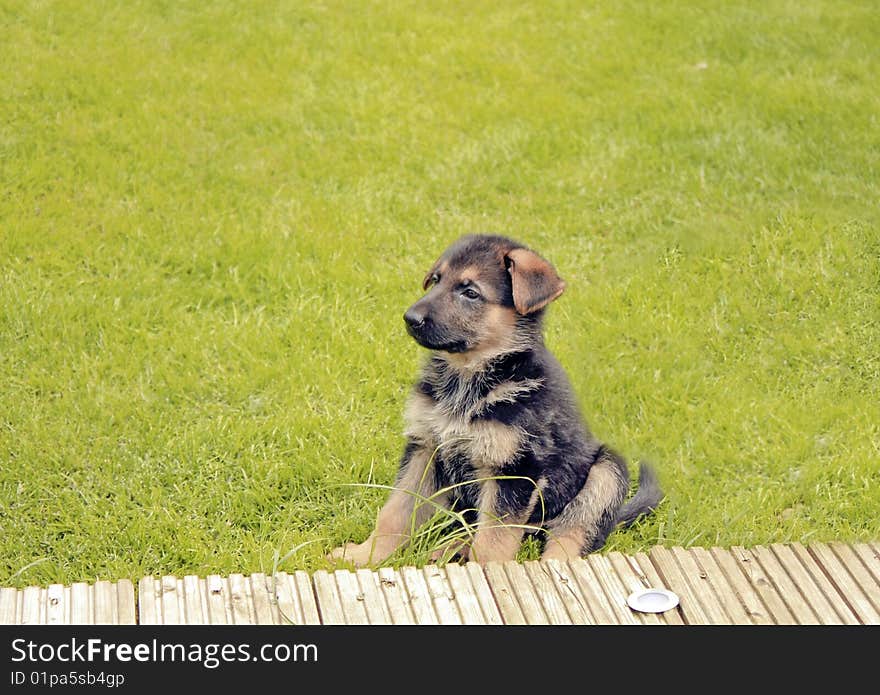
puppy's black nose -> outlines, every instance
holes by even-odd
[[[413,307],[411,307],[404,315],[404,320],[410,328],[419,328],[425,324],[425,314]]]

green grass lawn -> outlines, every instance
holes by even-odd
[[[880,17],[874,2],[322,2],[12,2],[0,3],[0,584],[16,586],[166,574],[319,569],[330,546],[366,537],[386,492],[357,484],[391,484],[400,452],[403,402],[423,354],[403,331],[402,312],[417,297],[424,270],[461,233],[508,233],[553,261],[569,288],[547,315],[547,341],[569,372],[592,430],[631,459],[652,459],[669,497],[655,518],[612,536],[608,548],[629,551],[659,544],[743,546],[773,542],[880,538]]]

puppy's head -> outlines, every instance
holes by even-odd
[[[445,251],[424,278],[423,284],[426,294],[408,309],[404,316],[408,332],[423,347],[449,353],[501,353],[521,346],[524,338],[523,333],[528,327],[537,325],[544,308],[563,292],[565,285],[548,262],[522,245],[505,237],[471,234],[460,239]]]

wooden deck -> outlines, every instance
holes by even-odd
[[[5,624],[629,624],[880,624],[880,543],[792,544],[744,549],[657,547],[630,557],[614,551],[564,563],[553,561],[480,565],[474,564],[349,571],[325,571],[221,576],[142,578],[135,587],[131,581],[0,589],[0,623]],[[627,606],[626,597],[633,591],[650,586],[670,589],[680,597],[680,606],[661,614],[636,613]]]

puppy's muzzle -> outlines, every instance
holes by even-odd
[[[431,314],[431,307],[423,303],[416,303],[405,312],[404,317],[408,334],[425,348],[450,352],[461,352],[469,348],[467,340],[455,335],[450,335],[449,329],[442,324],[438,324]]]
[[[422,346],[431,349],[448,350],[451,346],[447,343],[447,339],[441,326],[437,325],[431,317],[429,307],[424,304],[416,303],[407,310],[404,316],[407,332]]]

